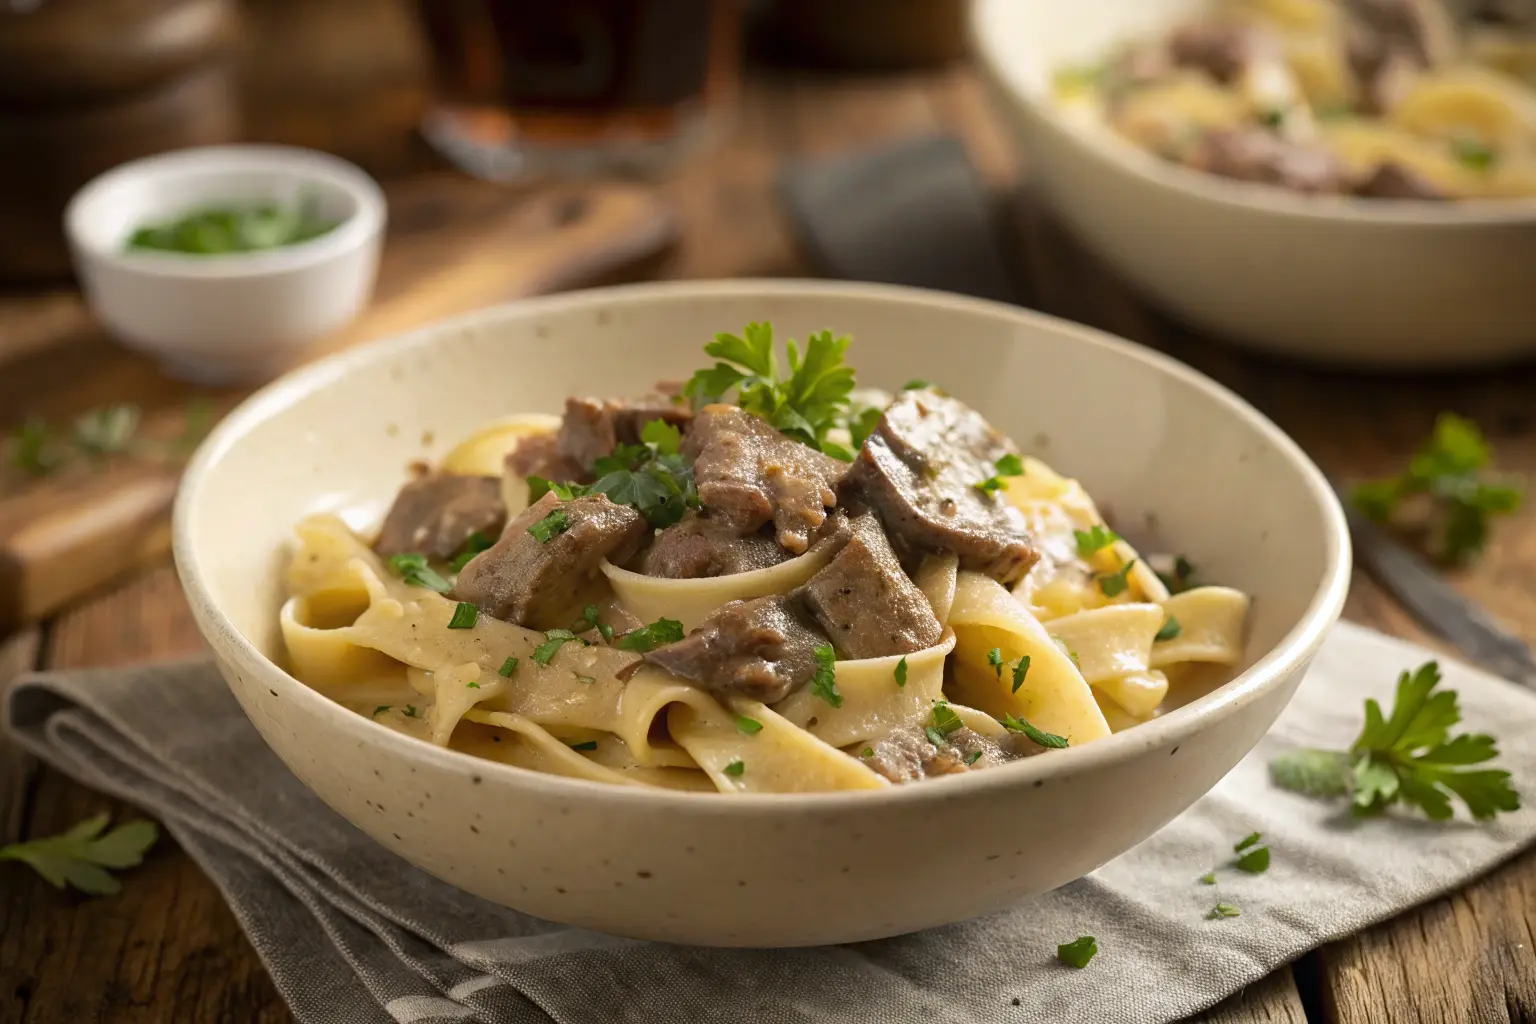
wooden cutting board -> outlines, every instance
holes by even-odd
[[[169,512],[186,452],[206,425],[244,397],[245,391],[201,391],[165,377],[152,362],[115,344],[97,328],[75,292],[60,290],[45,294],[0,295],[0,426],[10,435],[27,420],[41,420],[63,436],[83,413],[129,403],[142,415],[128,452],[100,457],[71,453],[57,469],[41,478],[16,466],[14,437],[0,443],[0,635],[19,622],[36,620],[119,575],[165,555],[169,547]],[[433,173],[389,185],[390,226],[374,303],[355,324],[316,345],[306,358],[411,329],[471,309],[522,297],[635,278],[661,259],[677,237],[673,215],[653,192],[639,185],[604,184],[520,192],[446,173]]]

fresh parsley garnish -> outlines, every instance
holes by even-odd
[[[545,642],[537,646],[532,654],[532,659],[541,666],[547,666],[557,651],[565,644],[578,639],[574,633],[565,629],[553,629],[545,632]]]
[[[1260,116],[1261,123],[1270,128],[1278,128],[1282,126],[1285,120],[1286,112],[1283,108],[1273,107],[1264,111]]]
[[[475,627],[478,617],[478,608],[474,603],[459,601],[446,627],[450,629],[471,629]]]
[[[1023,655],[1017,662],[1012,673],[1012,684],[1011,693],[1017,693],[1025,681],[1032,661],[1029,655]]]
[[[1154,642],[1165,642],[1176,638],[1181,634],[1182,628],[1176,617],[1169,615],[1154,637]]]
[[[589,740],[570,744],[571,749],[577,751],[592,751],[597,749],[598,744],[596,740]]]
[[[876,407],[866,407],[850,413],[847,423],[847,427],[854,451],[861,449],[868,438],[877,426],[883,414],[883,410]]]
[[[1470,169],[1483,173],[1490,171],[1497,162],[1497,154],[1495,150],[1478,139],[1467,137],[1461,137],[1452,142],[1453,153],[1458,161]]]
[[[427,556],[420,553],[409,552],[392,555],[387,561],[388,569],[409,585],[431,589],[440,593],[447,593],[451,588],[451,583],[429,566]]]
[[[1200,883],[1208,885],[1215,885],[1217,880],[1214,871],[1211,871],[1201,876],[1198,880]]]
[[[908,676],[908,670],[907,659],[904,654],[897,664],[893,673],[895,682],[898,687],[905,687]]]
[[[842,695],[837,690],[834,665],[836,660],[834,648],[830,646],[818,646],[813,650],[817,663],[817,668],[811,680],[811,692],[825,701],[835,708],[841,706],[843,701]]]
[[[752,718],[741,715],[736,715],[735,720],[738,730],[744,735],[754,735],[763,729],[763,725],[758,721]]]
[[[829,432],[843,421],[854,385],[854,372],[842,362],[850,339],[824,331],[808,336],[803,354],[793,339],[786,341],[789,375],[781,378],[771,325],[766,323],[748,323],[740,336],[720,333],[703,350],[718,360],[712,367],[695,373],[682,392],[692,400],[695,409],[720,400],[734,389],[737,403],[745,411],[760,416],[782,432],[816,449],[823,450]]]
[[[1223,901],[1216,904],[1207,916],[1211,919],[1232,918],[1240,916],[1241,912],[1239,908],[1228,902]]]
[[[744,762],[738,759],[733,761],[726,766],[723,770],[726,775],[733,777],[739,777],[743,775],[745,768]]]
[[[378,715],[391,709],[392,705],[380,705],[375,707],[370,717],[376,718]]]
[[[135,437],[142,416],[139,407],[131,404],[119,404],[93,408],[80,415],[67,431],[56,431],[41,417],[30,417],[18,425],[10,438],[8,461],[28,476],[41,477],[53,473],[73,458],[84,456],[97,460],[113,454],[126,453],[169,461],[185,459],[201,439],[212,419],[212,410],[206,398],[197,397],[188,403],[185,427],[180,438],[164,441]]]
[[[1455,690],[1437,690],[1440,678],[1437,662],[1431,661],[1399,676],[1391,716],[1385,716],[1375,699],[1365,701],[1365,723],[1347,753],[1303,747],[1280,754],[1271,763],[1271,777],[1277,786],[1316,796],[1352,794],[1352,807],[1358,815],[1377,815],[1398,802],[1421,809],[1433,821],[1452,818],[1451,796],[1460,799],[1474,819],[1485,820],[1519,809],[1520,802],[1507,771],[1467,767],[1492,761],[1498,754],[1494,737],[1484,734],[1451,734],[1450,729],[1462,720]]]
[[[27,864],[52,885],[60,889],[70,886],[89,895],[109,895],[118,892],[122,886],[107,869],[124,869],[140,865],[144,855],[158,838],[158,827],[153,821],[139,820],[121,824],[104,834],[110,815],[102,813],[78,823],[63,834],[0,846],[0,861],[12,860]]]
[[[963,762],[969,767],[974,765],[981,757],[983,752],[981,750],[977,750],[968,755]]]
[[[1004,662],[1002,657],[1000,648],[994,647],[988,651],[987,656],[988,663],[993,669],[998,679],[1001,679]]]
[[[648,652],[659,646],[680,641],[684,638],[684,631],[680,621],[662,618],[655,622],[624,635],[616,645],[621,649],[644,653]]]
[[[126,245],[128,251],[163,251],[202,256],[263,250],[298,244],[331,232],[340,222],[320,216],[313,199],[287,205],[267,201],[206,207],[181,214],[172,219],[145,224],[134,230]]]
[[[1170,572],[1166,573],[1158,571],[1157,576],[1171,595],[1187,591],[1195,585],[1193,579],[1197,571],[1195,567],[1183,554],[1173,556]]]
[[[1258,846],[1243,853],[1234,861],[1234,866],[1243,871],[1253,874],[1259,874],[1267,870],[1270,864],[1270,848],[1266,846]]]
[[[1474,559],[1486,544],[1490,517],[1517,511],[1524,497],[1524,485],[1520,477],[1503,475],[1483,478],[1491,459],[1490,448],[1475,424],[1447,411],[1437,418],[1431,439],[1412,458],[1406,472],[1397,477],[1361,483],[1352,492],[1354,505],[1376,522],[1388,523],[1407,497],[1425,493],[1437,502],[1441,521],[1433,532],[1439,534],[1430,546],[1433,553],[1447,563],[1460,564]]]
[[[931,382],[921,379],[912,379],[902,385],[902,391],[930,389],[932,386]]]
[[[500,676],[509,678],[514,674],[519,664],[518,657],[508,656],[498,670]]]
[[[598,621],[599,613],[596,604],[588,604],[583,608],[582,619],[588,628],[595,628],[605,641],[611,642],[614,635],[614,629],[609,625]]]
[[[1097,578],[1099,588],[1105,597],[1114,597],[1126,591],[1129,585],[1128,573],[1137,560],[1133,558],[1125,562],[1117,572],[1113,573],[1101,574]]]
[[[403,714],[409,718],[419,718],[418,710],[416,706],[412,705],[406,705]]]
[[[141,415],[139,408],[129,403],[102,407],[88,411],[77,419],[74,425],[74,438],[79,447],[88,454],[99,457],[126,451],[137,429]]]
[[[691,465],[679,449],[681,434],[677,427],[658,419],[645,424],[641,432],[641,445],[620,444],[611,454],[598,459],[592,468],[596,479],[592,484],[567,484],[531,475],[528,479],[530,503],[552,491],[563,501],[601,493],[615,503],[628,505],[640,512],[651,526],[659,529],[679,521],[688,507],[697,507],[699,503]]]
[[[1039,746],[1051,749],[1063,749],[1069,746],[1068,740],[1064,737],[1040,729],[1024,719],[1005,714],[999,721],[1008,730],[1022,733]]]
[[[1082,969],[1088,964],[1098,951],[1096,940],[1093,936],[1083,936],[1071,942],[1058,945],[1057,950],[1057,958],[1063,963],[1076,969]]]
[[[1257,832],[1252,832],[1234,845],[1233,849],[1235,853],[1240,853],[1256,845],[1261,841],[1262,837],[1261,833]]]
[[[1051,638],[1061,652],[1070,658],[1074,664],[1080,668],[1080,660],[1078,654],[1068,646],[1066,642],[1057,636],[1051,634]]]
[[[528,527],[527,532],[542,544],[547,543],[556,536],[566,532],[570,526],[569,517],[563,509],[556,508],[539,521]]]
[[[870,746],[866,745],[862,750],[860,756],[866,758],[874,756],[874,749]]]
[[[990,494],[1004,487],[1003,477],[1015,477],[1024,475],[1024,467],[1021,459],[1016,453],[1006,453],[997,459],[994,465],[995,474],[976,485],[979,490]]]
[[[492,546],[493,541],[479,531],[474,531],[469,536],[460,550],[449,563],[450,569],[456,573],[461,572],[466,564],[478,554]]]
[[[1088,558],[1120,539],[1115,532],[1099,524],[1094,524],[1086,531],[1073,529],[1077,550],[1080,557]]]
[[[597,681],[594,676],[589,675],[576,672],[573,671],[573,676],[580,682],[584,684],[591,685]]]
[[[963,721],[944,700],[934,703],[932,714],[933,722],[926,730],[930,739],[937,745],[942,745],[950,734],[964,727]]]
[[[466,684],[468,688],[480,688],[480,683],[477,681],[471,681]]]

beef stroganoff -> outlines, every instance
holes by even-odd
[[[1536,3],[1531,0],[1217,0],[1203,18],[1176,26],[1163,37],[1132,42],[1098,66],[1062,70],[1056,77],[1056,98],[1063,108],[1102,124],[1165,159],[1217,175],[1279,186],[1302,193],[1351,194],[1369,198],[1434,200],[1536,196]]]
[[[916,380],[895,396],[857,390],[842,357],[849,341],[826,332],[787,346],[789,371],[781,376],[770,327],[756,324],[705,346],[715,365],[638,400],[570,397],[562,417],[527,413],[489,424],[403,486],[371,542],[330,513],[299,522],[280,622],[294,676],[384,728],[524,768],[623,785],[744,793],[874,789],[977,770],[1093,741],[1154,717],[1181,675],[1192,685],[1240,662],[1249,597],[1228,587],[1193,586],[1182,558],[1158,569],[1112,531],[1083,487],[1020,451],[978,413],[940,389]]]

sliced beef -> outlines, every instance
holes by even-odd
[[[630,506],[617,505],[601,494],[561,502],[551,492],[513,519],[493,546],[473,558],[460,573],[452,595],[458,600],[473,602],[487,615],[532,628],[550,628],[567,623],[569,610],[596,574],[604,558],[619,563],[633,556],[649,529],[643,517]],[[542,541],[528,530],[557,511],[563,515],[565,528]]]
[[[813,533],[825,523],[828,508],[836,504],[836,488],[849,466],[786,436],[765,421],[734,406],[712,404],[700,411],[684,438],[682,451],[694,459],[694,476],[700,500],[715,520],[744,537],[771,521],[779,544],[794,554],[806,552]]]
[[[504,471],[525,479],[532,476],[537,476],[563,483],[590,482],[588,467],[560,453],[557,434],[544,434],[524,438],[506,457]]]
[[[1021,734],[1010,732],[997,741],[965,727],[959,728],[944,736],[941,744],[934,744],[922,726],[909,726],[892,732],[871,745],[872,754],[863,760],[869,767],[894,783],[904,783],[1000,765],[1016,759],[1044,752],[1045,748],[1038,746]]]
[[[507,467],[521,476],[535,475],[564,482],[591,480],[590,469],[596,460],[611,453],[618,444],[638,444],[644,425],[658,419],[682,427],[692,419],[692,410],[667,395],[658,394],[633,400],[568,397],[560,428],[554,436],[545,435],[524,439],[508,458]]]
[[[865,514],[852,521],[851,534],[839,553],[803,587],[804,599],[842,659],[874,658],[914,652],[937,644],[942,629],[922,591],[908,578],[874,515]]]
[[[1441,0],[1346,0],[1344,5],[1354,24],[1375,37],[1379,51],[1401,51],[1411,55],[1421,68],[1435,68],[1450,62],[1455,56],[1458,44],[1457,32],[1454,21]]]
[[[741,536],[733,529],[712,518],[707,510],[689,511],[679,522],[660,531],[651,546],[642,556],[639,571],[651,576],[675,579],[691,579],[724,576],[770,567],[792,557],[773,537],[761,531]]]
[[[817,669],[814,648],[825,645],[827,640],[813,629],[796,601],[780,595],[727,603],[681,641],[655,649],[643,657],[675,675],[720,694],[737,694],[772,705],[811,680]]]
[[[441,473],[421,476],[402,487],[385,518],[375,548],[383,556],[414,552],[445,560],[453,558],[476,531],[491,539],[501,532],[506,516],[498,478]]]
[[[1427,179],[1414,170],[1396,162],[1387,162],[1377,167],[1374,173],[1356,187],[1356,194],[1364,197],[1396,199],[1447,200],[1447,194]]]
[[[1323,147],[1290,142],[1269,131],[1258,129],[1210,131],[1202,138],[1190,160],[1191,166],[1207,172],[1238,180],[1276,185],[1301,193],[1340,193],[1347,189],[1346,170],[1335,155]]]
[[[888,408],[860,452],[843,488],[843,504],[863,502],[877,514],[896,549],[904,556],[947,551],[957,555],[962,568],[976,570],[1007,584],[1023,577],[1038,556],[1020,513],[999,496],[977,486],[995,474],[997,459],[1010,451],[1007,441],[983,417],[959,401],[930,390],[904,391]]]
[[[1273,39],[1256,26],[1217,22],[1197,22],[1180,27],[1171,34],[1168,41],[1169,54],[1176,65],[1202,70],[1222,84],[1232,83],[1250,62],[1275,50]]]

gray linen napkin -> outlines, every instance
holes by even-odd
[[[843,947],[766,951],[689,948],[612,938],[528,917],[458,892],[387,852],[325,807],[271,755],[211,666],[202,662],[27,677],[12,687],[5,709],[5,728],[27,748],[80,781],[131,801],[161,821],[220,887],[297,1017],[303,1022],[460,1022],[858,1021],[957,1024],[1032,1021],[1161,1024],[1198,1012],[1308,950],[1456,888],[1536,838],[1536,811],[1528,807],[1488,825],[1432,825],[1406,816],[1357,822],[1334,806],[1273,789],[1266,760],[1290,744],[1345,746],[1357,730],[1366,696],[1390,703],[1396,674],[1433,656],[1421,648],[1344,623],[1329,638],[1295,700],[1257,750],[1196,805],[1144,843],[1083,880],[988,917],[915,935]],[[1441,659],[1446,685],[1459,690],[1468,726],[1504,739],[1503,763],[1521,784],[1536,774],[1536,696],[1469,667]],[[1272,867],[1260,876],[1221,870],[1216,888],[1196,881],[1205,871],[1230,860],[1233,841],[1259,830],[1273,850]],[[1097,936],[1100,953],[1085,970],[1071,970],[1054,960],[1055,945],[1085,934]],[[1241,907],[1241,917],[1212,920],[1206,916],[1219,898]]]

